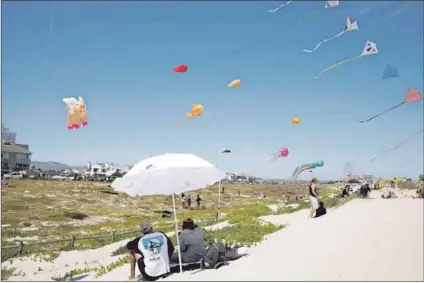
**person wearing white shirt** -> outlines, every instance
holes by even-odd
[[[174,247],[170,239],[162,232],[153,232],[152,227],[149,221],[146,220],[141,222],[140,226],[143,236],[137,238],[127,243],[127,248],[130,252],[131,266],[130,280],[135,278],[135,264],[137,263],[139,270],[145,280],[149,281],[153,281],[170,272],[170,257],[174,251]]]

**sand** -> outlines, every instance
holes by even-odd
[[[231,265],[217,270],[207,270],[192,274],[188,272],[171,276],[164,280],[193,281],[329,281],[423,281],[424,277],[423,273],[423,200],[403,199],[396,199],[384,200],[377,198],[373,199],[356,199],[324,216],[316,219],[305,220],[308,211],[303,211],[295,216],[298,220],[285,229],[268,236],[266,241],[259,245],[250,249],[250,256],[231,263]],[[267,217],[267,219],[281,224],[288,215],[282,215],[280,220],[277,216]]]
[[[380,192],[372,193],[372,199],[356,199],[336,209],[329,211],[327,215],[316,219],[307,219],[308,211],[304,210],[289,214],[265,216],[260,220],[289,225],[282,230],[267,236],[262,243],[249,249],[249,255],[217,270],[205,270],[198,272],[186,272],[169,276],[165,281],[263,281],[317,281],[321,280],[330,281],[423,281],[423,249],[423,200],[402,198],[385,200],[379,198]],[[53,263],[14,259],[12,264],[6,262],[3,266],[12,266],[25,273],[25,275],[13,276],[9,280],[23,280],[51,281],[53,276],[62,276],[74,268],[93,267],[100,264],[105,265],[116,260],[120,257],[111,257],[112,252],[127,242],[126,240],[94,250],[63,252]],[[71,281],[124,281],[128,279],[129,264],[96,278],[93,272],[78,276]]]

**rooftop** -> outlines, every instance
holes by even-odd
[[[22,147],[12,143],[2,143],[1,146],[1,152],[10,153],[15,153],[28,154],[32,154],[31,151],[28,150]]]

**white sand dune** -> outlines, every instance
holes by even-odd
[[[53,278],[63,277],[68,272],[75,269],[93,268],[107,265],[117,261],[126,255],[112,256],[112,253],[127,243],[128,239],[95,249],[85,250],[65,251],[60,253],[59,257],[55,258],[53,261],[35,260],[30,256],[9,260],[2,264],[2,267],[12,268],[16,268],[17,275],[11,276],[7,281],[53,281]],[[76,277],[78,281],[82,280],[87,281],[99,280],[96,276],[95,272],[90,272]],[[205,229],[212,230],[221,229],[230,225],[226,220],[211,226],[205,227]],[[121,274],[126,274],[115,280],[121,281],[127,279],[129,267],[128,263],[125,267],[121,269]],[[116,270],[115,269],[103,276],[99,277],[100,278],[113,276]],[[173,236],[176,232],[168,232],[167,236]],[[126,272],[122,272],[125,268]],[[120,270],[118,269],[118,275]]]
[[[326,216],[315,219],[307,219],[308,211],[304,210],[289,214],[260,217],[262,220],[278,224],[288,224],[287,228],[267,236],[264,242],[249,249],[249,256],[233,262],[228,266],[215,270],[206,270],[173,275],[163,280],[194,281],[267,281],[315,281],[320,280],[383,281],[423,281],[423,201],[416,199],[394,199],[384,200],[376,197],[375,199],[354,200],[339,208],[329,211]],[[62,252],[60,256],[52,263],[15,259],[13,263],[5,266],[14,266],[23,271],[26,275],[14,276],[8,280],[26,281],[31,280],[50,281],[52,276],[63,276],[66,272],[76,268],[91,267],[100,264],[104,265],[117,260],[117,257],[111,257],[111,253],[119,247],[125,244],[127,240],[94,250]],[[96,278],[93,272],[76,277],[73,281],[124,281],[128,279],[129,264]]]
[[[188,272],[171,276],[165,280],[191,281],[325,281],[423,281],[423,206],[423,201],[410,199],[392,199],[388,200],[378,199],[357,199],[343,206],[320,218],[308,220],[301,219],[301,213],[296,214],[300,222],[268,236],[266,241],[259,245],[250,249],[251,256],[230,263],[230,265],[217,270],[206,270],[193,274]],[[303,216],[307,216],[307,211],[302,211]],[[282,219],[289,215],[281,215]],[[275,219],[279,216],[271,216]]]

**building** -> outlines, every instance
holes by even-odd
[[[90,176],[99,175],[111,176],[115,173],[123,174],[127,173],[130,169],[130,167],[126,165],[120,165],[112,163],[105,163],[91,164],[91,162],[88,162],[85,174]]]
[[[29,149],[28,145],[24,145],[7,142],[2,142],[1,149],[1,165],[2,169],[7,169],[14,170],[12,169],[27,170],[30,168],[31,160],[31,153]]]
[[[2,138],[1,151],[1,163],[2,169],[7,169],[12,170],[17,169],[22,170],[26,170],[30,168],[31,160],[31,152],[29,149],[29,145],[16,143],[16,133],[10,131],[8,128],[4,127],[4,125],[2,122],[1,129]]]

